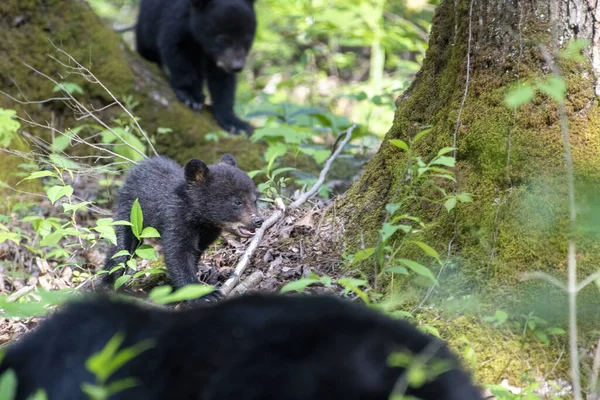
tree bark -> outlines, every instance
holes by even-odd
[[[483,302],[483,313],[507,307],[517,316],[531,311],[551,322],[566,322],[567,302],[565,293],[542,281],[520,281],[521,272],[543,271],[564,281],[566,276],[569,209],[561,131],[556,102],[538,91],[531,103],[514,110],[505,106],[504,99],[510,87],[518,83],[546,79],[551,72],[543,51],[553,54],[573,39],[587,39],[593,44],[584,51],[586,61],[559,60],[559,64],[567,84],[566,107],[575,171],[579,229],[575,233],[578,249],[578,275],[580,280],[597,270],[600,263],[598,212],[600,208],[600,111],[600,4],[594,0],[532,0],[528,1],[446,0],[438,7],[433,22],[429,46],[423,66],[410,88],[398,98],[394,122],[379,151],[368,164],[364,173],[336,206],[336,219],[346,232],[345,242],[352,250],[377,243],[378,231],[385,216],[385,204],[404,200],[397,197],[403,185],[404,153],[389,143],[390,139],[408,140],[425,127],[432,126],[431,132],[419,143],[419,154],[428,159],[443,147],[456,145],[457,185],[447,187],[447,191],[468,192],[474,194],[474,203],[461,205],[453,212],[415,202],[403,203],[430,223],[419,237],[443,254],[447,248],[456,268],[448,268],[441,277],[440,296],[473,296]],[[590,287],[579,295],[580,321],[597,321],[600,317],[600,302],[595,288]],[[407,247],[402,256],[416,259],[420,256]],[[373,272],[373,262],[365,262],[365,272]],[[395,245],[402,245],[402,234],[393,237]]]

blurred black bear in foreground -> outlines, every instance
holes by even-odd
[[[223,230],[242,237],[251,237],[264,220],[257,212],[258,192],[252,180],[245,172],[238,168],[232,155],[224,154],[219,163],[208,166],[200,160],[192,159],[183,168],[171,159],[164,157],[155,157],[144,161],[135,166],[128,175],[118,197],[114,219],[129,221],[133,203],[137,197],[142,209],[144,227],[150,226],[156,228],[161,235],[165,263],[173,285],[177,288],[199,282],[196,275],[199,258],[204,250],[217,239]],[[126,250],[132,255],[139,243],[130,226],[119,225],[115,227],[117,238],[117,246],[108,252],[104,268],[109,271],[120,263],[126,262],[127,256],[112,257],[117,251]],[[106,275],[105,283],[112,284],[116,276],[122,275],[124,268]],[[209,301],[220,295],[217,291],[198,300]]]
[[[472,384],[468,375],[460,369],[459,362],[442,342],[421,332],[406,322],[392,319],[361,305],[326,296],[290,296],[255,294],[239,297],[210,306],[178,312],[142,307],[131,303],[101,298],[70,304],[41,324],[36,330],[8,348],[0,370],[13,369],[18,379],[18,400],[23,399],[40,387],[45,389],[50,400],[84,399],[81,389],[82,382],[95,383],[94,376],[84,368],[87,358],[100,351],[118,331],[125,336],[121,349],[151,340],[153,344],[121,367],[108,380],[106,384],[133,377],[137,384],[111,396],[112,400],[194,399],[209,400],[387,400],[392,393],[411,395],[424,400],[481,400],[479,390]],[[407,382],[406,365],[420,368],[424,380],[418,388]],[[403,355],[398,366],[390,366],[390,360],[398,353]]]
[[[207,82],[212,101],[212,113],[219,124],[224,130],[235,133],[244,131],[249,135],[252,130],[251,125],[235,116],[233,108],[235,98],[236,80],[235,74],[244,68],[246,58],[254,39],[256,28],[256,18],[254,8],[254,0],[142,0],[136,30],[136,50],[145,58],[162,66],[178,99],[194,109],[201,109],[204,103],[203,80]]]

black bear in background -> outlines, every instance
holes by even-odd
[[[442,342],[421,332],[406,322],[387,317],[364,306],[327,296],[252,294],[221,302],[211,306],[175,312],[140,306],[132,303],[102,298],[69,304],[45,321],[35,330],[8,348],[0,370],[14,369],[18,380],[17,400],[24,399],[38,388],[46,389],[49,400],[86,399],[81,390],[81,382],[94,382],[94,376],[84,368],[87,358],[101,350],[118,331],[125,336],[120,350],[150,339],[153,344],[117,370],[105,384],[132,377],[138,385],[110,396],[111,400],[197,399],[206,400],[388,400],[391,393],[411,395],[424,400],[481,400],[480,392],[460,366],[458,360]],[[406,368],[389,365],[390,355],[398,352],[410,353],[430,376],[418,389],[406,383]]]
[[[245,64],[245,60],[253,42],[256,29],[256,18],[254,8],[254,0],[142,0],[136,30],[136,41],[137,51],[145,58],[161,65],[168,77],[171,85],[179,100],[196,110],[201,109],[204,103],[203,80],[207,82],[212,101],[212,112],[219,125],[226,131],[237,133],[244,131],[249,135],[252,130],[251,125],[237,117],[233,110],[235,97],[236,81],[235,73],[241,71]]]
[[[119,193],[113,219],[129,221],[132,205],[137,197],[142,209],[144,227],[151,226],[160,232],[165,263],[174,287],[179,288],[199,281],[196,275],[201,254],[224,230],[242,237],[251,237],[264,220],[257,212],[257,201],[259,194],[251,178],[239,168],[231,154],[224,154],[218,164],[207,165],[200,160],[192,159],[182,168],[174,161],[165,157],[155,157],[142,161],[130,171]],[[139,243],[130,226],[116,225],[117,246],[108,252],[104,268],[110,272],[117,264],[127,261],[127,256],[112,257],[117,251],[126,250],[132,255]],[[112,285],[116,276],[121,276],[125,270],[121,269],[105,276],[104,281]],[[201,302],[213,300],[220,297],[220,293],[216,291],[196,301]]]

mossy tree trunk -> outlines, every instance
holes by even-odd
[[[569,132],[575,168],[579,228],[577,234],[579,279],[600,268],[599,230],[600,192],[600,109],[597,102],[600,91],[600,4],[584,0],[477,0],[445,0],[436,10],[426,60],[411,87],[397,99],[397,109],[393,124],[376,156],[370,161],[363,175],[337,204],[336,215],[344,224],[347,243],[354,248],[374,245],[389,202],[403,200],[394,197],[403,183],[404,153],[386,141],[397,138],[407,141],[426,126],[432,126],[431,132],[419,143],[418,151],[426,160],[456,140],[457,184],[447,190],[473,193],[475,203],[461,205],[448,215],[445,210],[420,204],[412,204],[430,224],[420,238],[445,254],[448,247],[455,262],[442,276],[441,291],[448,290],[447,295],[469,294],[484,299],[492,311],[510,304],[522,311],[533,311],[549,320],[565,315],[567,302],[563,294],[541,281],[522,282],[518,276],[525,271],[543,271],[563,280],[566,276],[567,240],[569,233],[569,213],[564,154],[557,102],[538,91],[531,103],[514,110],[504,104],[505,95],[516,83],[544,81],[551,72],[543,51],[554,54],[572,39],[587,39],[593,44],[584,51],[585,62],[562,60],[558,62],[567,84],[566,105]],[[600,319],[599,296],[592,286],[579,297],[582,320]]]
[[[160,127],[171,128],[174,132],[160,136],[156,146],[159,153],[168,155],[182,162],[192,157],[202,158],[209,162],[216,161],[225,151],[234,154],[243,168],[258,168],[262,163],[259,150],[252,151],[253,145],[244,137],[228,136],[217,143],[204,140],[205,133],[220,130],[208,112],[195,113],[176,100],[162,73],[156,65],[147,62],[126,47],[117,34],[95,14],[85,0],[5,0],[0,2],[0,89],[20,101],[38,102],[58,96],[53,91],[54,86],[49,80],[34,72],[28,65],[60,82],[65,81],[76,82],[85,92],[76,96],[85,106],[102,109],[114,101],[99,85],[87,82],[48,56],[57,56],[64,61],[54,46],[61,48],[90,70],[121,102],[128,96],[138,104],[133,111],[143,127],[150,135]],[[49,125],[62,131],[90,120],[75,121],[72,110],[59,101],[21,105],[0,93],[0,107],[16,109],[20,115],[42,125]],[[102,120],[114,127],[112,120],[123,112],[118,107],[112,106],[98,113]],[[26,127],[27,131],[37,135],[48,131],[37,127]]]

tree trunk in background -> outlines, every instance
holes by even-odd
[[[84,0],[2,0],[0,4],[0,89],[19,100],[41,101],[56,96],[52,91],[54,85],[25,66],[25,63],[59,81],[59,74],[66,80],[77,83],[84,89],[84,94],[75,96],[84,104],[100,109],[113,101],[98,85],[88,83],[76,75],[70,74],[48,55],[58,55],[52,43],[64,50],[85,66],[110,90],[122,101],[127,96],[132,96],[132,101],[140,103],[132,112],[138,117],[143,128],[152,135],[158,127],[171,128],[174,132],[159,136],[156,147],[159,153],[168,155],[183,163],[193,156],[211,162],[215,161],[225,152],[233,153],[242,168],[255,169],[262,165],[261,152],[244,137],[222,137],[218,143],[204,141],[204,134],[220,130],[208,112],[195,113],[176,100],[162,73],[156,65],[147,62],[126,48],[116,33],[99,18]],[[0,107],[14,109],[23,117],[25,112],[38,124],[50,124],[61,131],[82,124],[73,118],[73,112],[60,101],[42,104],[21,105],[0,94]],[[114,106],[98,114],[102,120],[113,126],[112,120],[123,112]],[[28,126],[27,131],[38,135],[47,130]]]
[[[588,39],[594,44],[585,50],[586,62],[564,61],[559,63],[567,84],[566,105],[576,178],[576,198],[578,205],[578,274],[581,279],[600,268],[600,217],[600,108],[597,103],[600,92],[600,4],[593,0],[510,0],[446,0],[439,6],[434,17],[429,48],[422,68],[410,88],[397,99],[397,109],[393,125],[385,139],[409,139],[429,124],[433,128],[418,146],[419,154],[428,159],[456,139],[457,155],[457,185],[447,189],[474,194],[474,204],[461,204],[450,214],[438,208],[415,203],[410,211],[430,221],[431,226],[422,233],[421,239],[443,254],[450,248],[451,265],[442,274],[438,300],[466,295],[482,304],[481,311],[489,315],[498,309],[506,309],[513,318],[534,310],[536,315],[554,323],[566,322],[567,300],[563,293],[541,281],[520,281],[520,273],[528,271],[543,271],[566,281],[568,220],[569,212],[563,146],[556,102],[537,92],[532,103],[514,110],[504,104],[505,95],[514,83],[546,78],[550,72],[541,48],[558,51],[552,39],[553,31],[563,48],[570,39]],[[403,177],[404,153],[385,141],[376,155],[370,162],[363,175],[337,204],[335,217],[344,227],[346,244],[354,249],[373,246],[385,214],[385,204],[402,200],[395,197]],[[579,296],[580,321],[600,321],[600,295],[592,285]],[[409,259],[421,256],[408,247],[404,256]],[[406,293],[415,285],[400,286],[399,291]],[[372,272],[372,263],[364,263],[365,272]],[[423,299],[422,290],[414,300]]]

